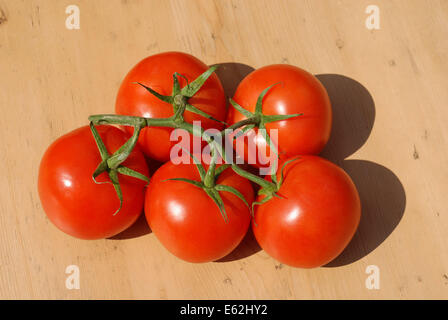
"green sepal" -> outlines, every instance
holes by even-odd
[[[199,188],[203,189],[203,187],[204,187],[202,183],[197,181],[185,178],[172,178],[164,180],[161,182],[170,181],[180,181],[188,183],[193,185]]]
[[[186,106],[186,110],[193,113],[197,114],[211,120],[221,123],[225,125],[227,125],[227,123],[223,121],[219,120],[208,114],[190,104],[187,104]]]
[[[263,90],[261,94],[258,97],[256,104],[255,110],[255,114],[262,114],[262,102],[264,97],[270,89],[274,86],[278,84],[279,83],[276,83],[272,85]]]
[[[152,94],[160,100],[171,104],[172,102],[173,104],[173,97],[171,96],[166,96],[161,94],[157,92],[151,88],[142,84],[143,83],[137,82],[136,83],[143,87]]]
[[[238,197],[241,201],[243,201],[245,205],[249,208],[249,205],[247,201],[241,193],[236,189],[230,186],[224,185],[216,185],[215,188],[219,191],[224,191],[229,192],[233,194]]]
[[[261,205],[267,202],[272,199],[273,195],[272,193],[270,194],[266,194],[266,196],[260,201],[255,201],[252,203],[251,210],[251,214],[254,219],[254,207],[257,205]],[[256,225],[255,218],[254,220],[254,224]],[[260,192],[259,193],[260,195]]]
[[[218,67],[217,66],[213,66],[209,68],[209,69],[199,76],[192,82],[188,84],[181,90],[181,94],[189,98],[193,97],[197,92],[202,87],[205,82]]]
[[[178,80],[177,77],[179,75],[177,72],[173,74],[173,80],[172,97],[173,97],[180,93],[181,89],[180,90],[180,85]]]
[[[181,74],[177,72],[175,72],[174,75],[178,76],[184,79],[185,80],[187,85],[189,84],[189,81],[187,77],[182,74]]]
[[[149,184],[150,180],[149,178],[139,172],[138,172],[127,167],[121,166],[120,165],[117,169],[118,173],[135,178],[143,181]]]
[[[92,173],[92,178],[95,183],[98,184],[110,183],[109,181],[99,182],[95,179],[102,173],[105,172],[109,169],[107,164],[107,160],[103,160],[98,166],[95,170],[93,174]]]
[[[302,113],[297,113],[299,114],[281,115],[263,115],[263,122],[266,123],[274,122],[279,121],[290,119],[296,117],[302,116],[304,114]]]
[[[278,159],[278,152],[277,148],[274,144],[270,138],[269,133],[268,135],[267,130],[264,125],[260,125],[258,132],[261,133],[261,134],[265,140],[268,144],[270,148],[274,153],[277,157]]]
[[[276,192],[272,194],[274,195],[273,196],[280,199],[287,199],[285,197],[281,195]]]
[[[138,140],[141,129],[139,126],[135,126],[133,134],[130,139],[127,140],[107,161],[109,168],[114,169],[115,169],[128,158],[135,146]]]
[[[123,204],[123,196],[120,184],[119,183],[118,174],[116,170],[110,170],[109,172],[109,176],[113,185],[120,202],[120,206],[119,207],[113,215],[115,216],[121,209]]]
[[[241,106],[237,103],[231,98],[229,98],[229,100],[231,104],[236,110],[242,114],[247,118],[251,118],[253,115],[253,113],[252,113]]]
[[[227,214],[225,208],[223,201],[218,191],[214,188],[208,188],[204,189],[207,194],[208,194],[218,207],[223,218],[226,223],[228,222]]]
[[[103,142],[96,128],[93,123],[94,122],[90,122],[89,126],[90,126],[91,131],[101,156],[102,160],[106,160],[109,156],[109,154],[106,147]]]
[[[202,164],[201,163],[194,155],[184,148],[181,149],[188,153],[191,158],[192,158],[194,163],[196,166],[200,176],[202,182],[204,180],[206,175],[206,171]]]
[[[277,184],[277,190],[280,189],[281,186],[284,180],[284,170],[288,164],[299,159],[300,159],[300,157],[296,157],[294,158],[289,160],[285,162],[282,166],[280,173],[280,180]]]
[[[222,165],[217,168],[216,167],[215,174],[215,179],[219,177],[219,175],[227,169],[231,167],[231,165],[229,164],[224,164]]]
[[[262,189],[259,191],[264,190],[274,190],[276,186],[272,183],[267,181],[264,179],[258,176],[247,171],[235,164],[232,164],[232,170],[237,174],[261,186]]]
[[[265,195],[265,196],[261,201],[255,202],[252,203],[252,211],[254,210],[254,206],[257,205],[261,205],[272,199],[274,197],[280,198],[281,199],[285,199],[285,197],[277,193],[277,192],[280,188],[284,180],[284,170],[286,166],[290,163],[299,159],[300,159],[300,157],[296,157],[285,162],[282,166],[280,174],[280,179],[276,184],[276,190],[273,190],[265,188],[261,188],[258,193],[258,195]],[[273,181],[274,180],[274,176],[272,176]],[[275,176],[275,181],[277,181],[276,177]]]

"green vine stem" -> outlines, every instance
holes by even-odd
[[[121,210],[123,203],[123,197],[121,187],[119,182],[118,173],[139,179],[149,183],[149,178],[138,172],[126,167],[120,164],[125,160],[122,160],[123,156],[121,156],[123,153],[122,149],[129,149],[131,145],[135,145],[134,136],[111,156],[109,153],[93,123],[90,121],[90,128],[100,153],[102,160],[94,172],[92,178],[96,184],[103,183],[104,182],[99,182],[95,179],[102,173],[105,172],[109,175],[110,181],[113,185],[119,199],[120,203],[119,207],[114,214],[115,215]],[[108,161],[112,159],[111,166]],[[138,138],[138,133],[134,135]]]
[[[193,160],[198,170],[201,180],[202,181],[198,181],[184,178],[176,178],[168,179],[166,180],[180,181],[191,184],[199,188],[203,189],[207,194],[214,202],[218,207],[225,222],[228,223],[228,218],[225,207],[224,203],[219,193],[221,191],[229,192],[238,197],[249,209],[249,204],[241,193],[236,189],[230,186],[218,184],[216,184],[216,180],[220,173],[229,167],[225,165],[218,167],[222,170],[216,170],[216,162],[217,158],[215,150],[213,148],[212,153],[212,159],[207,172],[199,160],[194,157],[191,153],[190,156]]]
[[[235,164],[225,164],[216,168],[216,163],[219,156],[226,160],[224,147],[202,128],[184,121],[184,112],[188,111],[218,122],[225,123],[216,119],[188,103],[188,99],[194,96],[211,74],[215,71],[217,67],[211,67],[201,75],[181,89],[177,77],[185,77],[177,73],[173,73],[173,88],[171,96],[162,95],[151,88],[139,83],[135,83],[142,86],[151,94],[163,101],[171,104],[173,108],[173,116],[166,118],[150,118],[109,114],[93,115],[89,117],[92,131],[102,158],[101,162],[93,175],[93,180],[101,173],[107,171],[120,201],[120,207],[116,213],[121,209],[123,199],[117,173],[129,175],[142,180],[149,181],[147,177],[121,165],[131,153],[137,142],[141,130],[146,127],[167,127],[185,130],[191,134],[203,138],[210,145],[212,156],[211,164],[206,172],[200,163],[194,160],[200,174],[201,182],[195,181],[186,181],[186,179],[172,179],[188,182],[204,189],[217,205],[222,213],[224,220],[227,220],[224,206],[218,191],[228,191],[239,197],[243,202],[248,203],[237,190],[226,186],[214,184],[217,178],[221,172],[230,167],[237,174],[261,186],[259,193],[267,196],[261,202],[252,204],[252,213],[254,205],[266,202],[275,195],[281,184],[277,180],[275,171],[278,157],[277,149],[266,132],[265,124],[270,122],[279,121],[301,116],[303,114],[281,115],[263,115],[262,110],[262,102],[265,95],[275,84],[265,89],[259,96],[253,113],[245,109],[230,98],[230,104],[247,118],[221,131],[221,136],[225,136],[231,131],[241,128],[238,132],[239,136],[256,127],[261,129],[264,138],[277,156],[272,172],[272,183],[247,171]],[[134,132],[130,139],[112,155],[109,155],[96,130],[94,125],[111,125],[133,126]]]

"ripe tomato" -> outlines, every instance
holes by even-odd
[[[360,200],[355,186],[348,175],[340,168],[334,164],[322,158],[315,156],[303,156],[287,165],[284,171],[284,181],[278,193],[282,198],[274,197],[262,205],[255,207],[255,223],[252,227],[256,238],[261,247],[272,257],[285,264],[296,267],[309,268],[319,267],[326,264],[338,256],[348,244],[355,232],[359,223],[361,211]]]
[[[304,113],[298,117],[266,124],[267,133],[271,135],[273,142],[277,147],[281,158],[285,158],[296,155],[319,154],[329,139],[331,128],[332,114],[330,101],[324,86],[311,74],[294,66],[283,64],[264,66],[252,72],[240,83],[232,99],[250,112],[254,112],[257,100],[262,91],[270,86],[274,85],[264,97],[262,111],[266,115],[283,115]],[[253,130],[247,134],[247,138],[241,137],[237,139],[249,139],[247,143],[237,144],[236,151],[250,163],[260,167],[268,166],[267,159],[257,156],[256,163],[248,161],[248,143],[254,145],[259,149],[265,147],[269,156],[269,147],[265,146],[265,140],[262,136],[257,134],[257,130]],[[246,118],[239,112],[230,107],[226,123],[233,124]],[[278,140],[270,133],[272,129],[278,129]]]
[[[89,126],[83,126],[61,137],[51,144],[45,153],[41,161],[38,180],[38,186],[39,194],[43,208],[51,222],[64,232],[75,237],[83,239],[95,239],[106,238],[116,235],[133,224],[141,213],[143,207],[145,182],[137,179],[119,174],[119,180],[123,194],[123,205],[120,211],[115,215],[114,214],[119,207],[119,200],[112,184],[106,183],[97,185],[92,178],[92,174],[101,161],[101,157],[91,132]],[[96,126],[98,131],[106,147],[111,154],[124,144],[129,137],[124,131],[112,126]],[[136,147],[122,165],[148,176],[148,169],[143,155]],[[110,181],[109,177],[105,171],[96,178],[100,182]]]
[[[160,118],[173,116],[173,109],[171,105],[158,99],[141,86],[134,83],[139,82],[163,95],[171,95],[173,84],[173,74],[177,72],[187,78],[190,83],[208,69],[207,65],[191,55],[179,52],[167,52],[148,57],[137,64],[127,75],[120,86],[116,101],[116,114]],[[188,100],[190,104],[219,120],[225,121],[226,115],[226,101],[222,85],[216,74],[212,74],[197,93]],[[164,127],[160,128],[153,127],[143,129],[139,137],[139,141],[142,151],[148,156],[159,161],[165,162],[169,160],[171,147],[177,142],[170,142],[170,135],[173,129]],[[186,111],[183,116],[187,122],[200,121],[203,129],[216,128],[222,130],[222,124],[193,113]],[[184,78],[178,77],[181,87],[185,87],[186,83]],[[132,132],[133,128],[126,128]]]
[[[175,165],[171,162],[167,162],[155,172],[146,193],[145,204],[145,214],[151,229],[164,246],[174,255],[186,261],[196,263],[214,261],[226,256],[240,243],[247,231],[251,218],[250,212],[246,205],[236,196],[228,192],[223,191],[219,192],[224,204],[228,219],[226,224],[217,206],[203,189],[182,181],[163,181],[172,178],[185,178],[200,181],[200,177],[195,164],[181,164]],[[233,187],[241,193],[250,205],[253,200],[253,192],[250,182],[234,173],[231,169],[227,169],[217,178],[217,183]]]

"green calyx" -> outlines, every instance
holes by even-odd
[[[283,163],[280,173],[280,178],[278,181],[276,173],[271,176],[273,182],[269,183],[264,186],[262,186],[258,192],[258,196],[264,196],[260,201],[256,201],[252,203],[252,213],[255,206],[264,204],[270,200],[274,197],[281,198],[285,198],[278,193],[283,183],[284,179],[284,170],[288,164],[299,159],[301,157],[295,157]]]
[[[114,215],[121,210],[123,202],[123,197],[121,187],[119,182],[118,173],[134,177],[149,182],[149,178],[129,168],[123,166],[122,164],[128,157],[137,143],[140,131],[146,126],[181,128],[191,132],[191,126],[183,120],[185,111],[189,111],[215,121],[225,124],[223,121],[218,120],[188,103],[189,98],[193,97],[200,89],[206,81],[217,68],[216,66],[210,68],[189,84],[186,77],[177,73],[173,73],[173,85],[172,94],[168,96],[163,95],[139,82],[136,82],[160,100],[172,105],[173,109],[173,116],[166,118],[161,118],[155,119],[131,116],[111,115],[94,115],[89,117],[91,130],[101,155],[102,161],[92,175],[93,180],[98,183],[96,179],[102,172],[107,172],[114,187],[120,202],[120,206]],[[119,149],[112,155],[109,154],[94,125],[111,124],[131,126],[135,128],[132,137]],[[180,88],[178,77],[182,77],[188,82],[184,88]],[[213,190],[209,192],[216,198],[218,198]]]
[[[101,162],[93,173],[92,178],[96,184],[107,183],[112,183],[119,199],[120,205],[114,214],[115,215],[121,210],[123,203],[123,195],[119,181],[119,177],[118,173],[139,179],[149,183],[149,178],[142,174],[136,171],[122,165],[133,149],[137,141],[140,128],[135,126],[134,135],[119,149],[112,155],[110,155],[99,134],[93,123],[90,121],[90,128],[100,153],[102,161]],[[104,172],[107,172],[111,181],[99,182],[95,179]]]
[[[302,113],[286,115],[266,115],[262,113],[263,99],[272,87],[279,83],[276,83],[263,90],[257,100],[254,112],[251,112],[241,106],[236,102],[230,98],[230,103],[235,109],[247,118],[229,127],[228,129],[233,129],[242,128],[232,137],[235,139],[245,134],[249,131],[255,128],[261,129],[259,131],[269,146],[271,151],[275,154],[274,164],[271,165],[271,175],[272,183],[262,178],[248,172],[236,165],[233,165],[232,168],[236,173],[256,183],[261,187],[258,192],[258,196],[265,196],[259,201],[252,202],[251,211],[253,216],[255,206],[264,204],[274,197],[281,197],[278,192],[284,180],[283,171],[285,166],[295,159],[290,160],[284,163],[282,167],[280,180],[277,179],[277,170],[279,154],[276,145],[275,145],[267,132],[265,124],[273,122],[286,120],[304,115]]]
[[[172,105],[174,116],[171,118],[174,122],[179,123],[183,122],[183,115],[185,110],[194,113],[211,120],[225,124],[226,123],[213,117],[199,109],[188,103],[188,100],[194,96],[200,89],[217,68],[217,66],[213,66],[199,76],[193,81],[189,83],[186,77],[176,72],[173,75],[173,83],[172,94],[169,96],[162,95],[151,88],[139,82],[136,82],[160,100]],[[186,79],[187,85],[181,89],[180,86],[178,76]]]
[[[280,83],[275,83],[262,91],[258,98],[256,103],[255,110],[253,113],[244,108],[237,103],[232,99],[230,99],[230,103],[236,110],[242,114],[248,119],[250,119],[251,125],[260,129],[266,129],[265,124],[273,122],[285,120],[304,115],[302,113],[286,115],[263,115],[262,108],[263,100],[266,95],[272,87]]]
[[[276,173],[279,154],[276,146],[273,142],[266,130],[266,124],[273,122],[286,120],[297,117],[302,116],[303,113],[292,114],[288,115],[266,115],[262,113],[263,100],[266,95],[271,89],[271,88],[280,83],[275,83],[262,91],[257,100],[254,113],[253,113],[244,108],[230,98],[231,105],[239,112],[245,116],[247,124],[242,121],[228,128],[234,129],[241,127],[241,130],[235,134],[234,139],[245,134],[247,132],[255,128],[258,128],[263,137],[270,149],[275,155],[274,165],[271,165],[271,176],[274,182],[276,179]],[[240,126],[242,123],[244,127]]]
[[[212,147],[212,159],[207,171],[203,166],[199,160],[194,155],[190,154],[190,156],[193,160],[199,173],[201,181],[199,181],[183,178],[175,178],[164,180],[167,181],[179,181],[191,184],[203,190],[213,201],[217,206],[225,222],[228,223],[228,218],[224,203],[222,198],[219,192],[229,192],[236,196],[249,208],[249,204],[241,193],[236,189],[230,186],[220,184],[216,184],[216,180],[223,171],[231,166],[227,164],[222,165],[216,169],[217,151]]]
[[[137,142],[141,130],[146,127],[166,127],[184,129],[193,135],[203,137],[210,146],[212,151],[212,161],[206,171],[201,163],[191,155],[198,170],[201,180],[197,181],[183,178],[168,179],[192,184],[199,188],[203,189],[218,207],[223,218],[227,223],[228,217],[220,192],[230,192],[239,198],[248,208],[249,205],[244,197],[239,191],[232,187],[224,185],[216,184],[218,176],[225,170],[231,167],[234,172],[261,186],[258,194],[266,196],[259,202],[254,202],[250,209],[252,216],[255,205],[265,203],[273,197],[280,197],[277,193],[283,181],[283,168],[289,161],[283,166],[279,182],[276,173],[278,158],[277,148],[266,131],[265,124],[276,121],[281,121],[299,116],[303,114],[281,115],[263,115],[262,106],[263,99],[268,92],[275,84],[263,90],[256,103],[255,112],[250,112],[239,105],[230,98],[231,105],[247,118],[222,130],[221,135],[227,134],[227,130],[232,130],[240,128],[236,137],[244,134],[253,128],[264,129],[260,131],[275,155],[275,163],[271,167],[272,183],[243,169],[235,164],[224,164],[218,167],[216,165],[217,156],[221,156],[225,160],[225,153],[223,146],[219,144],[201,128],[197,131],[192,124],[185,122],[184,113],[188,111],[209,119],[225,124],[225,123],[198,109],[189,103],[189,99],[193,97],[217,68],[216,66],[210,68],[193,81],[189,83],[186,77],[178,73],[173,73],[173,86],[171,95],[162,95],[151,88],[141,83],[137,83],[158,99],[171,105],[173,109],[173,116],[166,118],[149,118],[111,114],[93,115],[89,117],[91,130],[99,150],[102,160],[91,177],[97,183],[96,179],[102,172],[107,172],[120,201],[120,206],[115,214],[121,210],[123,203],[123,196],[119,181],[119,174],[130,176],[149,183],[149,178],[133,170],[122,165],[131,153]],[[134,128],[133,134],[129,140],[113,154],[109,154],[95,127],[102,124],[130,126]],[[181,89],[178,77],[185,79],[187,84]]]

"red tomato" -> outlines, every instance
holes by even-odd
[[[285,158],[296,155],[319,154],[329,139],[331,128],[332,114],[330,100],[324,87],[313,75],[301,69],[290,65],[281,64],[262,67],[249,74],[239,85],[232,100],[251,112],[254,112],[257,100],[261,92],[270,86],[275,84],[264,97],[262,111],[266,115],[283,115],[303,113],[303,115],[298,117],[266,124],[267,132],[271,135],[273,142],[277,147],[281,158]],[[236,147],[237,154],[244,155],[245,160],[259,167],[268,165],[265,158],[257,156],[256,163],[248,161],[248,146],[247,142]],[[253,130],[248,136],[250,143],[260,149],[265,145],[265,140]],[[230,108],[227,119],[228,124],[233,124],[246,118],[234,109]],[[278,129],[278,140],[270,133],[272,129]],[[269,155],[269,147],[266,147],[267,155]]]
[[[174,255],[189,262],[206,262],[218,260],[231,252],[241,241],[246,233],[249,226],[251,217],[249,209],[238,197],[228,192],[223,191],[219,192],[224,204],[229,221],[225,222],[217,206],[203,189],[182,181],[163,181],[172,178],[184,178],[201,181],[195,164],[183,164],[175,165],[171,162],[167,162],[155,172],[146,193],[145,204],[146,217],[151,229],[164,246]],[[227,169],[217,178],[217,183],[233,187],[243,194],[250,206],[253,199],[253,191],[249,181],[235,174],[231,169]]]
[[[256,238],[261,247],[271,256],[282,263],[295,267],[308,268],[318,267],[326,264],[338,256],[348,244],[355,232],[359,223],[361,211],[360,200],[355,186],[348,175],[340,168],[334,164],[322,158],[315,156],[303,156],[287,165],[284,171],[284,181],[278,193],[283,199],[274,197],[264,204],[255,207],[255,223],[252,227]]]
[[[171,105],[158,99],[141,86],[134,82],[139,82],[149,87],[163,95],[171,95],[173,84],[173,74],[177,72],[186,77],[190,83],[208,69],[207,65],[191,55],[178,52],[167,52],[148,57],[140,62],[127,74],[120,87],[116,101],[116,114],[160,118],[173,116],[173,109]],[[219,120],[225,121],[226,115],[226,101],[223,88],[216,74],[212,74],[197,93],[187,101],[192,105]],[[159,161],[165,162],[170,159],[170,149],[176,142],[169,141],[172,128],[157,128],[153,127],[143,129],[139,137],[139,141],[142,151],[148,156]],[[184,115],[186,121],[190,123],[194,121],[201,121],[201,125],[205,129],[213,128],[222,129],[222,125],[216,121],[208,119],[193,113],[186,111]],[[186,83],[184,78],[178,77],[181,87],[185,87]],[[133,128],[126,128],[132,132]]]
[[[51,144],[43,156],[40,166],[38,181],[39,194],[43,208],[49,218],[59,229],[68,234],[81,239],[95,239],[106,238],[116,235],[133,224],[141,213],[143,207],[145,182],[137,179],[119,174],[119,179],[123,194],[123,205],[121,211],[114,215],[119,206],[119,200],[111,183],[97,184],[92,180],[92,174],[101,161],[101,157],[89,127],[85,126],[77,129],[61,137]],[[126,133],[116,127],[108,126],[96,126],[98,131],[106,147],[111,154],[124,144],[129,137]],[[143,155],[136,147],[123,165],[148,176],[149,172]],[[108,174],[103,173],[96,179],[101,182],[110,181]]]

